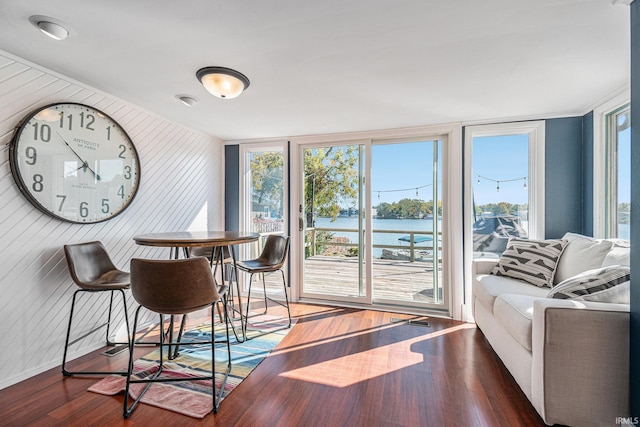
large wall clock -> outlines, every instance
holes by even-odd
[[[12,174],[20,190],[32,204],[43,212],[64,221],[76,223],[94,223],[107,220],[123,212],[133,200],[139,186],[140,174],[139,158],[133,142],[121,126],[106,114],[92,107],[76,103],[57,103],[40,108],[26,116],[17,128],[10,146],[9,158]]]

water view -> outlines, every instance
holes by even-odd
[[[433,227],[433,220],[429,219],[385,219],[373,218],[373,245],[397,245],[409,248],[410,242],[398,239],[408,235],[407,231],[414,231],[424,233],[429,233]],[[332,222],[330,218],[320,217],[316,219],[315,227],[320,228],[324,228],[347,229],[352,230],[358,228],[358,217],[338,217]],[[357,243],[358,232],[334,231],[334,237],[341,237],[348,238],[350,243]],[[433,247],[431,240],[416,243],[416,247],[424,249]],[[377,258],[381,258],[383,249],[379,248],[373,248],[373,256]],[[376,233],[377,230],[398,230],[398,233]],[[437,225],[441,228],[441,222]]]

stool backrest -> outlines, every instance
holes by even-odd
[[[281,268],[285,262],[289,247],[289,236],[275,235],[269,235],[266,241],[263,249],[258,259],[263,265],[268,265],[272,266],[274,270]]]
[[[219,299],[209,262],[204,256],[177,260],[131,259],[131,289],[133,297],[139,304],[152,311],[164,314],[186,314],[207,307]]]
[[[104,246],[100,241],[93,241],[84,243],[65,245],[64,249],[67,262],[72,279],[79,286],[83,288],[90,287],[91,282],[94,282],[103,276],[113,271],[118,271],[110,258]]]

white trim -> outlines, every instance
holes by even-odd
[[[595,238],[603,238],[607,237],[607,217],[606,213],[607,207],[611,202],[608,196],[611,188],[607,188],[607,172],[609,165],[607,159],[607,146],[606,121],[607,115],[626,104],[630,103],[630,91],[628,90],[608,100],[593,110],[593,223],[592,233]],[[610,228],[613,225],[608,224]]]
[[[255,152],[281,151],[283,155],[283,196],[284,222],[283,226],[285,231],[290,227],[289,222],[293,220],[291,213],[287,214],[289,204],[288,185],[288,173],[287,142],[280,140],[278,141],[273,141],[269,144],[245,144],[240,146],[239,155],[239,205],[239,226],[241,230],[250,230],[251,226],[250,221],[251,206],[250,193],[250,187],[251,183],[250,174],[250,166],[247,154]],[[244,245],[239,248],[241,254],[236,254],[240,259],[248,257],[248,249],[248,245]],[[244,290],[243,274],[238,279],[241,285]],[[292,298],[292,302],[297,300],[297,294],[295,294],[296,300]]]
[[[443,155],[443,196],[445,205],[448,209],[447,221],[443,221],[443,230],[445,254],[443,268],[443,281],[449,285],[450,296],[449,300],[451,316],[457,320],[466,321],[468,317],[462,308],[464,303],[465,294],[464,283],[464,276],[463,229],[460,218],[464,218],[463,202],[463,187],[464,183],[462,126],[451,127],[448,134]]]
[[[291,138],[291,159],[297,159],[291,163],[291,204],[292,238],[292,259],[301,259],[304,252],[302,235],[297,226],[301,193],[302,169],[300,165],[303,148],[343,144],[363,144],[368,148],[365,161],[365,210],[370,213],[372,204],[370,187],[371,179],[371,152],[370,148],[373,143],[388,142],[407,142],[420,139],[438,139],[443,141],[443,194],[443,201],[447,209],[446,221],[443,221],[443,231],[445,235],[446,254],[443,258],[443,282],[449,293],[447,310],[450,316],[459,320],[463,319],[462,309],[464,299],[463,278],[463,232],[460,220],[463,216],[462,199],[462,130],[460,122],[441,125],[377,131],[305,136]],[[303,270],[296,261],[292,267],[292,281],[300,286],[303,281]],[[371,291],[365,299],[350,299],[342,301],[337,297],[332,300],[347,303],[371,303]],[[303,295],[300,289],[300,296],[308,300],[319,301],[315,295]],[[366,218],[367,229],[371,229],[371,219],[369,214]],[[371,248],[367,244],[367,256],[370,257]],[[368,269],[367,280],[370,281],[371,271]],[[371,290],[371,285],[367,282],[367,288]]]
[[[545,177],[544,173],[545,157],[545,121],[535,121],[472,126],[466,126],[465,131],[465,159],[467,179],[465,181],[465,201],[470,207],[472,203],[472,143],[473,137],[525,134],[529,134],[529,178],[528,182],[529,190],[529,234],[531,238],[541,239],[545,238]],[[472,212],[469,211],[465,217],[472,218]]]
[[[452,128],[460,127],[462,123],[457,122],[442,124],[416,127],[374,130],[310,135],[302,135],[277,138],[254,139],[248,140],[234,140],[224,141],[225,145],[229,145],[259,143],[267,143],[275,141],[289,140],[297,144],[317,144],[336,142],[348,143],[370,139],[397,139],[417,137],[422,137],[425,135],[437,135],[448,134]]]

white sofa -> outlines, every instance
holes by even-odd
[[[615,425],[616,417],[627,417],[629,412],[629,282],[616,286],[618,293],[605,292],[603,297],[580,297],[573,299],[558,299],[547,296],[554,288],[536,286],[521,280],[501,275],[491,274],[499,260],[493,259],[475,259],[473,269],[473,281],[472,304],[475,321],[495,351],[547,425],[562,424],[572,426]],[[568,241],[558,260],[553,283],[557,285],[585,271],[613,265],[629,265],[629,242],[617,240],[597,240],[569,232],[562,239]],[[611,300],[615,302],[594,302],[587,299],[604,301]]]

